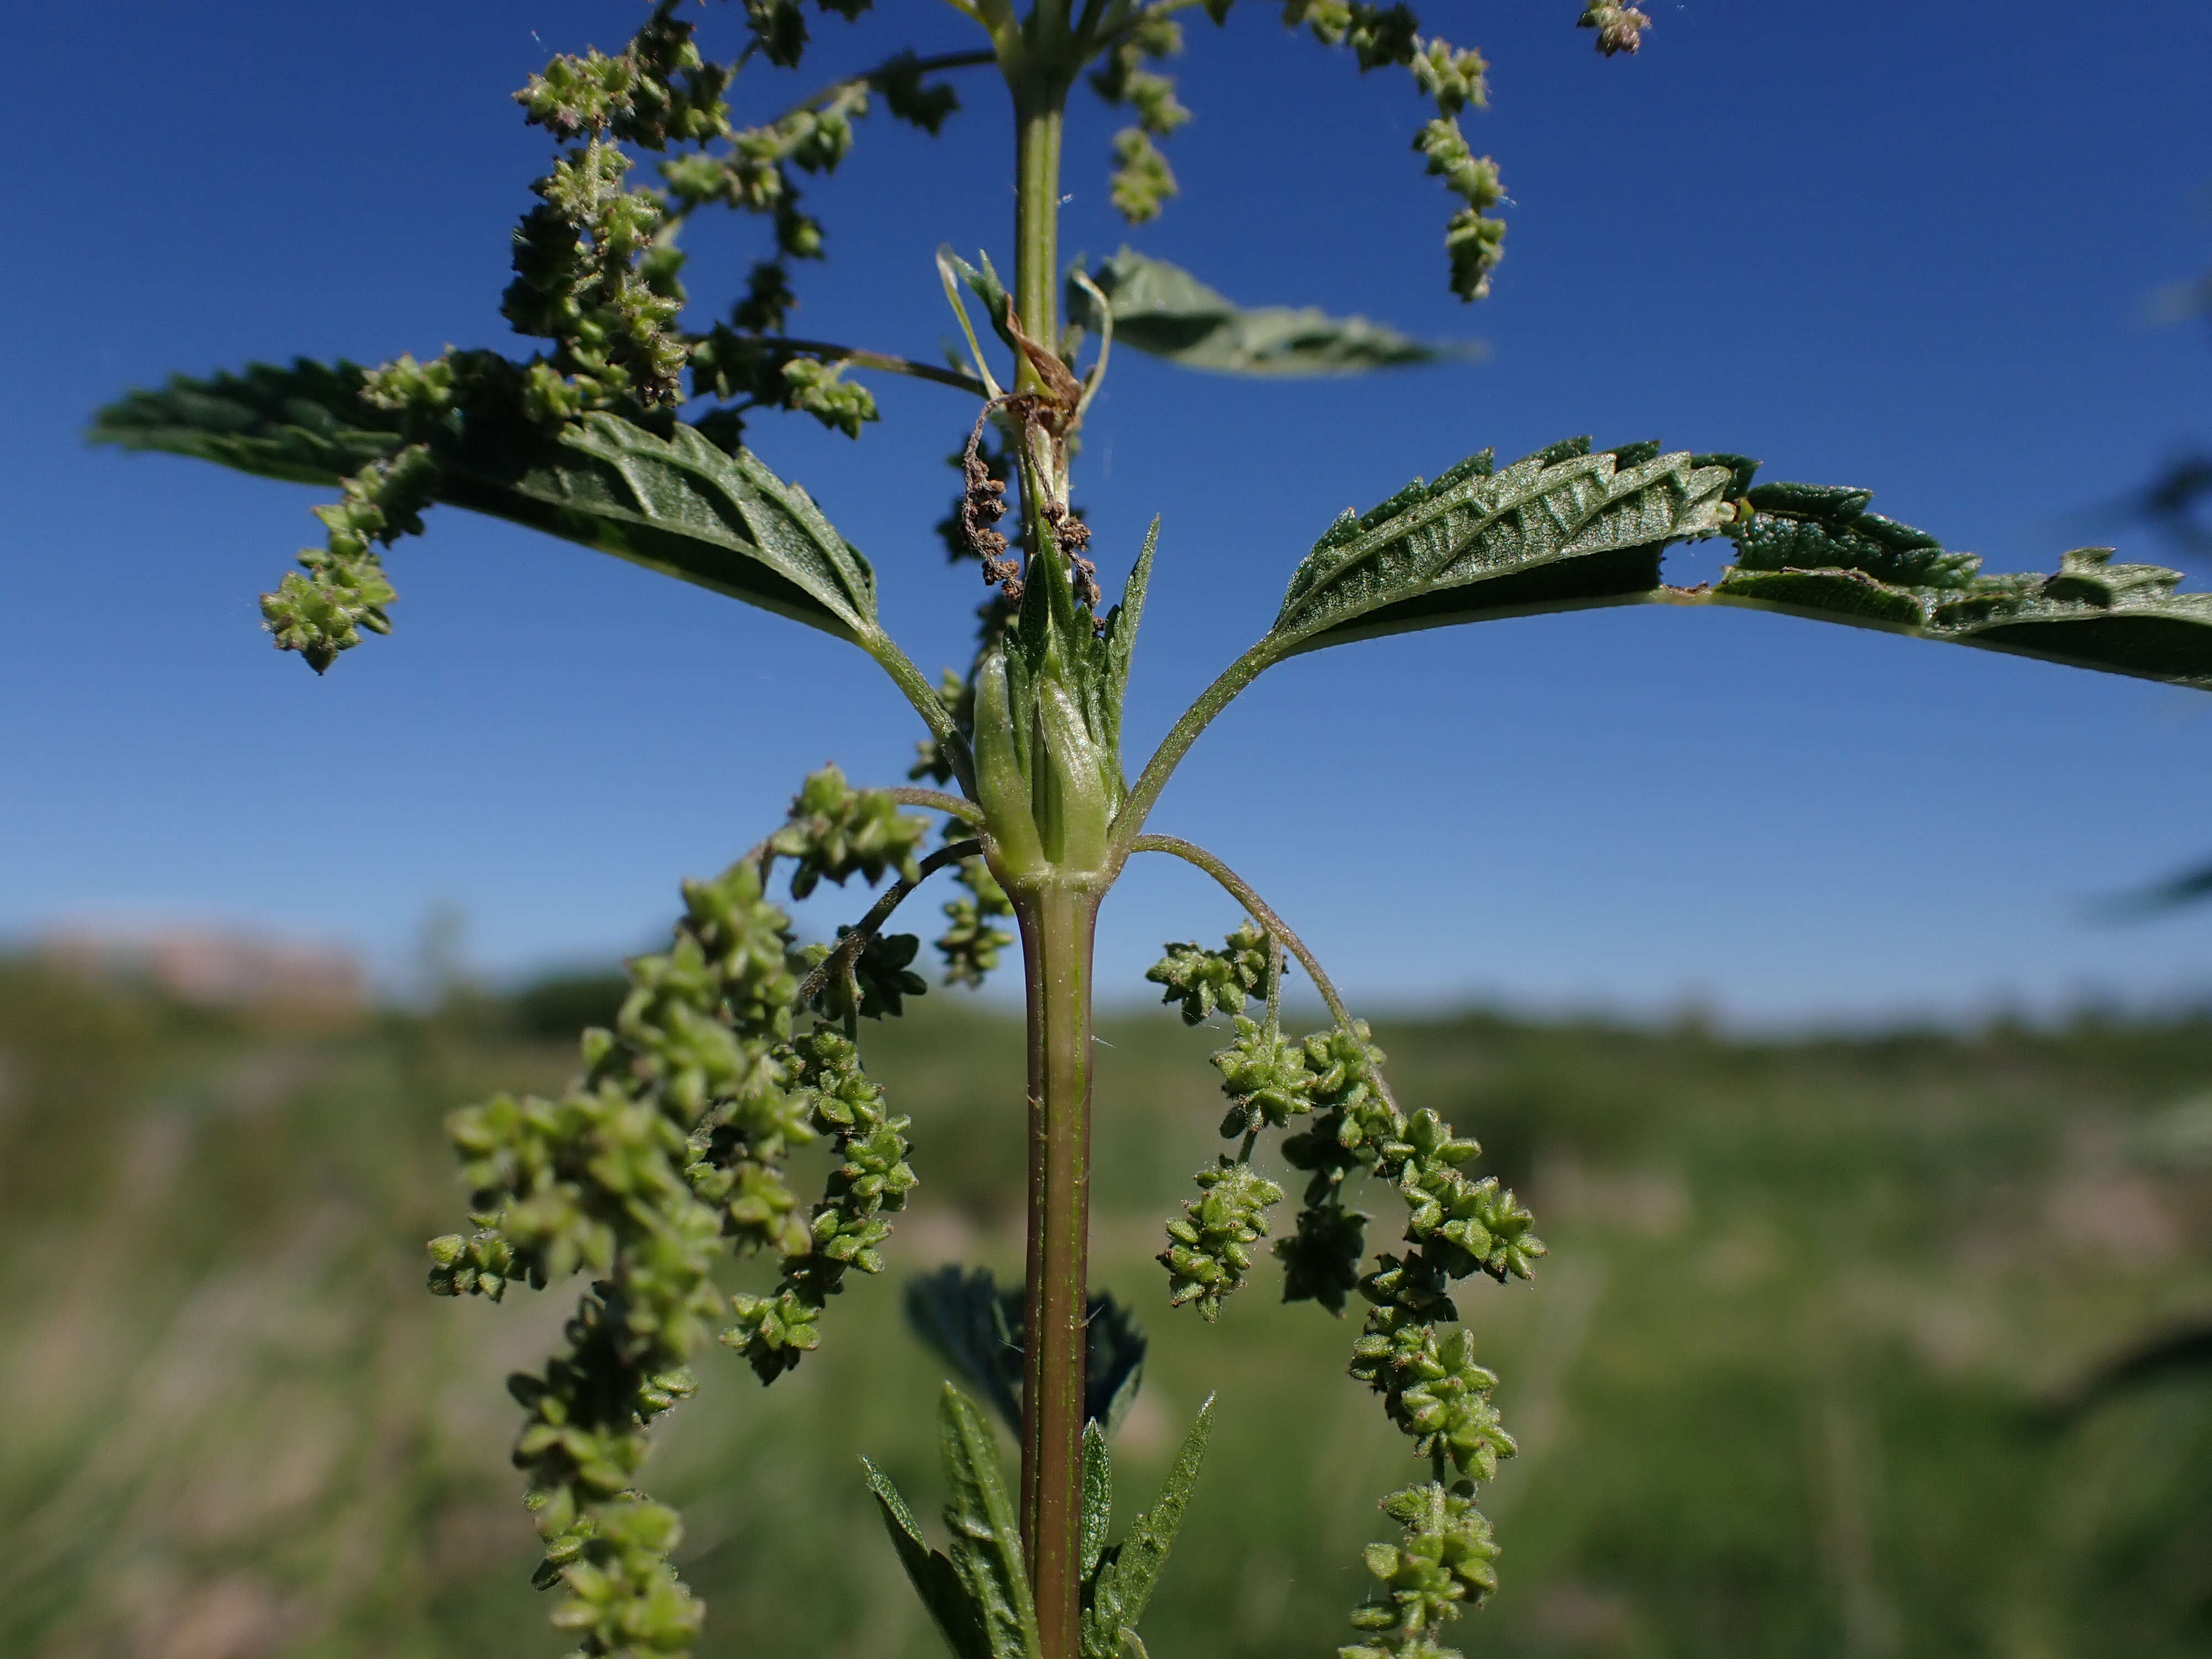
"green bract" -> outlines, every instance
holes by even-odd
[[[1765,482],[1743,456],[1567,440],[1498,469],[1486,449],[1328,527],[1292,570],[1272,625],[1220,674],[1130,779],[1122,716],[1156,547],[1097,549],[1072,489],[1085,420],[1119,343],[1183,367],[1250,375],[1330,374],[1464,356],[1353,316],[1233,305],[1193,275],[1134,248],[1088,267],[1058,246],[1066,100],[1079,83],[1128,112],[1107,192],[1133,223],[1158,216],[1178,189],[1163,144],[1190,116],[1164,67],[1182,47],[1182,13],[1230,22],[1231,0],[951,0],[977,31],[969,48],[778,91],[823,15],[860,16],[867,0],[754,0],[704,18],[720,59],[665,0],[618,51],[556,56],[515,95],[556,149],[515,228],[503,317],[538,346],[519,361],[483,349],[175,379],[101,410],[94,437],[334,489],[323,539],[262,601],[268,632],[319,672],[392,619],[384,552],[445,504],[522,524],[805,623],[858,647],[888,673],[921,723],[913,788],[858,789],[832,766],[805,779],[786,820],[712,881],[690,883],[667,949],[635,960],[612,1026],[584,1032],[577,1076],[553,1098],[497,1096],[452,1115],[469,1227],[429,1243],[433,1290],[491,1299],[585,1276],[557,1352],[510,1385],[525,1418],[515,1447],[562,1628],[587,1656],[685,1655],[705,1613],[671,1567],[680,1521],[639,1489],[654,1421],[694,1389],[690,1367],[714,1335],[773,1382],[835,1333],[829,1305],[852,1273],[879,1273],[929,1143],[863,1068],[860,1022],[900,1016],[925,988],[919,938],[884,925],[933,873],[957,872],[938,949],[948,982],[978,985],[1019,939],[1028,1030],[1026,1272],[1019,1288],[954,1267],[908,1287],[909,1319],[1020,1437],[1019,1480],[1002,1474],[989,1420],[950,1387],[939,1405],[950,1540],[936,1550],[880,1470],[866,1477],[921,1601],[958,1659],[1144,1659],[1139,1626],[1195,1483],[1214,1408],[1202,1407],[1154,1505],[1112,1541],[1109,1437],[1138,1389],[1146,1345],[1126,1307],[1088,1284],[1094,921],[1130,856],[1167,853],[1213,877],[1244,917],[1219,949],[1175,943],[1147,975],[1188,1024],[1216,1024],[1228,1139],[1168,1229],[1169,1298],[1212,1317],[1272,1245],[1286,1300],[1364,1311],[1349,1362],[1430,1476],[1384,1502],[1402,1535],[1366,1552],[1373,1587],[1344,1659],[1447,1659],[1443,1628],[1498,1583],[1478,1490],[1512,1453],[1462,1283],[1527,1280],[1546,1250],[1529,1215],[1451,1122],[1393,1095],[1381,1049],[1285,920],[1213,853],[1148,826],[1167,781],[1212,719],[1254,678],[1290,656],[1396,632],[1605,604],[1739,605],[2212,687],[2212,595],[2180,592],[2176,573],[2075,549],[2049,574],[2006,575],[1881,514],[1864,490]],[[788,334],[799,269],[830,247],[800,183],[835,173],[876,107],[932,133],[960,106],[947,76],[988,66],[1005,79],[1017,118],[1012,260],[938,258],[963,349],[947,364]],[[745,447],[749,416],[797,410],[851,437],[876,417],[878,374],[954,392],[960,490],[937,534],[985,583],[970,666],[933,683],[890,637],[871,566],[813,499]],[[1460,123],[1487,100],[1483,56],[1427,33],[1410,6],[1290,0],[1279,19],[1385,78],[1418,156],[1455,204],[1443,234],[1451,289],[1477,299],[1502,255],[1502,175]],[[691,313],[680,241],[691,216],[720,206],[757,219],[761,252],[720,315]],[[801,901],[850,883],[879,890],[856,918],[805,944],[775,892]],[[1636,52],[1650,20],[1633,6],[1587,4],[1577,15],[1604,56]],[[1665,582],[1669,546],[1720,536],[1736,556],[1710,586]],[[1286,1036],[1280,994],[1291,959],[1328,1011],[1322,1030]],[[1273,1233],[1273,1157],[1305,1176],[1294,1223]],[[728,1256],[773,1263],[735,1291],[719,1279]],[[802,1194],[791,1160],[811,1146],[827,1173]],[[1127,558],[1120,604],[1107,609],[1099,566]],[[1367,1208],[1403,1206],[1371,1255]],[[973,200],[997,200],[1000,182],[960,180]]]

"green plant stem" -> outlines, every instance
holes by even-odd
[[[1094,884],[1055,882],[1012,893],[1024,947],[1027,994],[1029,1159],[1021,1504],[1023,1540],[1038,1619],[1043,1659],[1074,1659],[1079,1650],[1082,1580],[1080,1527],[1085,1382],[1091,1060],[1091,963],[1097,893]]]
[[[1030,337],[1052,347],[1058,340],[1057,211],[1066,88],[1054,76],[1027,76],[1024,82],[1043,81],[1043,85],[1020,84],[1015,88],[1018,142],[1016,268],[1012,297]],[[1024,361],[1019,366],[1018,389],[1035,389],[1041,385],[1035,369]]]
[[[1112,836],[1115,861],[1134,849],[1146,819],[1173,771],[1209,723],[1248,685],[1283,655],[1284,647],[1271,635],[1255,644],[1222,672],[1165,736],[1147,763],[1115,817]]]
[[[1057,300],[1057,212],[1066,85],[1033,64],[1014,82],[1018,143],[1015,283],[1010,296],[1027,337],[1051,349],[1057,348],[1059,332]],[[1019,441],[1024,541],[1032,563],[1047,545],[1042,509],[1055,481],[1039,477],[1036,456],[1025,434]],[[1018,351],[1014,391],[1037,392],[1044,384],[1033,363]],[[1042,27],[1042,7],[1031,27]]]
[[[1054,875],[1007,884],[1023,941],[1027,998],[1029,1160],[1021,1503],[1023,1542],[1037,1616],[1042,1659],[1075,1659],[1079,1651],[1082,1583],[1081,1521],[1091,1066],[1091,962],[1097,902],[1104,884],[1095,872],[1084,880]],[[1039,3],[1018,41],[1000,43],[1017,118],[1016,261],[1012,300],[1030,338],[1057,345],[1059,176],[1065,99],[1078,64],[1070,58],[1065,4]],[[1033,562],[1045,545],[1040,492],[1024,459],[1025,539]],[[1026,359],[1018,364],[1016,390],[1038,390],[1043,384]]]
[[[1166,835],[1145,834],[1133,836],[1129,851],[1164,853],[1184,860],[1213,878],[1267,932],[1273,943],[1267,1017],[1272,1029],[1279,1029],[1280,952],[1286,949],[1305,968],[1338,1027],[1350,1033],[1356,1028],[1348,1008],[1312,951],[1246,881],[1215,855],[1194,843]],[[1376,1089],[1393,1110],[1400,1109],[1387,1082],[1377,1071],[1374,1079]]]
[[[982,809],[975,801],[932,789],[906,786],[888,787],[880,792],[897,804],[943,811],[966,823],[980,824],[984,821]]]
[[[937,690],[908,655],[879,629],[872,627],[855,637],[855,642],[884,668],[939,740],[963,790],[972,795],[975,788],[974,764],[966,739],[957,731]]]

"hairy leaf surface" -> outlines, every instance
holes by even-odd
[[[1309,376],[1338,374],[1479,356],[1476,347],[1425,343],[1358,316],[1338,319],[1310,307],[1240,307],[1183,269],[1124,247],[1089,274],[1111,308],[1115,342],[1189,368],[1251,375]],[[1095,300],[1071,279],[1064,301],[1070,320],[1095,331],[1101,326]]]
[[[944,1553],[929,1549],[912,1514],[895,1485],[866,1456],[861,1459],[887,1530],[915,1589],[957,1659],[993,1659],[992,1649],[981,1620],[951,1560]]]
[[[953,1537],[948,1554],[982,1626],[994,1659],[1040,1659],[1040,1637],[1016,1517],[1003,1481],[997,1447],[988,1424],[975,1406],[948,1384],[940,1404],[940,1439],[951,1492],[943,1513]]]
[[[1158,538],[1158,520],[1156,515],[1150,526],[1138,557],[1127,578],[1121,599],[1105,617],[1101,631],[1090,641],[1078,641],[1085,670],[1077,677],[1086,720],[1101,749],[1115,760],[1118,774],[1122,714],[1136,635],[1140,623]]]
[[[1418,480],[1363,516],[1346,512],[1295,572],[1272,634],[1289,653],[1362,638],[1522,611],[1558,609],[1642,596],[1658,586],[1660,558],[1668,543],[1715,531],[1733,473],[1726,465],[1700,465],[1688,453],[1657,454],[1654,445],[1591,453],[1584,439],[1558,444],[1493,472],[1489,451],[1468,459],[1431,484]]]
[[[556,443],[525,446],[512,456],[485,456],[478,470],[465,462],[451,471],[442,499],[531,526],[850,637],[872,629],[876,609],[873,574],[864,557],[833,530],[804,489],[780,479],[748,450],[731,455],[681,422],[665,439],[612,415],[592,413],[563,431]]]
[[[1094,1575],[1104,1554],[1112,1509],[1112,1482],[1110,1456],[1104,1431],[1095,1419],[1085,1423],[1082,1440],[1080,1529],[1080,1571],[1086,1582]]]
[[[1946,550],[1934,536],[1865,510],[1872,495],[1866,490],[1778,483],[1753,487],[1743,496],[1749,514],[1729,528],[1740,557],[1713,586],[1711,600],[1875,628],[2212,690],[2212,594],[2179,592],[2180,573],[2153,565],[2112,563],[2111,548],[2081,548],[2066,552],[2054,574],[1982,574],[1978,556]]]
[[[679,422],[664,437],[611,414],[591,413],[552,435],[524,422],[453,415],[427,437],[440,472],[433,499],[539,529],[791,617],[847,639],[874,631],[875,581],[866,559],[836,532],[803,489],[781,479],[748,450],[732,455]],[[362,371],[349,363],[327,367],[301,361],[287,370],[259,365],[202,381],[174,380],[161,391],[135,392],[100,412],[92,431],[96,441],[205,459],[264,476],[327,484],[400,447],[400,417],[361,400]]]
[[[128,449],[170,453],[209,460],[248,473],[292,482],[331,485],[401,447],[400,416],[368,405],[359,398],[365,372],[348,361],[325,365],[299,358],[289,368],[252,363],[239,374],[222,371],[203,380],[176,374],[160,389],[136,390],[97,413],[88,435],[93,441]]]
[[[1106,1551],[1090,1582],[1091,1604],[1084,1614],[1081,1639],[1084,1659],[1121,1659],[1124,1637],[1135,1632],[1174,1541],[1201,1467],[1212,1423],[1214,1400],[1209,1395],[1178,1450],[1153,1508],[1136,1518],[1126,1540]]]
[[[1418,480],[1364,516],[1346,513],[1297,569],[1271,636],[1282,656],[1374,635],[1510,615],[1638,602],[1745,606],[2018,653],[2212,690],[2212,594],[2177,592],[2179,574],[2156,566],[2112,563],[2110,549],[2074,549],[2053,574],[1983,574],[1978,556],[1946,550],[1933,535],[1868,511],[1869,490],[1791,483],[1751,484],[1757,463],[1733,454],[1660,453],[1655,443],[1590,453],[1587,440],[1571,440],[1493,472],[1486,451],[1430,484]],[[1710,587],[1670,588],[1660,576],[1667,545],[1720,532],[1735,540],[1739,557]]]
[[[1008,325],[1009,295],[987,252],[979,252],[981,266],[972,265],[945,246],[939,252],[983,306],[993,330],[1009,350],[1014,353],[1018,364],[1022,356],[1018,343]]]

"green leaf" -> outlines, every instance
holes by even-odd
[[[981,304],[996,334],[1019,363],[1023,358],[1020,348],[1007,324],[1009,295],[987,252],[979,252],[981,269],[969,264],[945,246],[939,251]]]
[[[2197,866],[2109,901],[2104,908],[2119,917],[2149,915],[2201,902],[2212,896],[2212,864]]]
[[[955,1369],[965,1382],[981,1390],[1016,1435],[1020,1431],[1023,1381],[1022,1288],[1000,1291],[989,1268],[966,1271],[949,1263],[933,1273],[908,1280],[902,1307],[909,1328],[930,1349]]]
[[[864,558],[836,532],[803,489],[780,479],[748,450],[732,456],[680,422],[665,440],[612,414],[593,413],[565,428],[555,443],[526,443],[510,455],[464,456],[450,466],[441,499],[561,536],[853,639],[874,630],[875,599],[873,574]]]
[[[804,489],[780,479],[750,451],[731,455],[681,422],[662,436],[610,413],[592,413],[550,434],[526,422],[481,415],[453,419],[428,439],[440,474],[431,499],[536,528],[769,609],[855,641],[876,634],[874,577],[865,558],[833,530]],[[176,379],[160,392],[136,392],[100,413],[92,431],[97,441],[206,459],[264,476],[327,483],[399,447],[398,418],[359,399],[362,371],[349,363],[327,368],[303,362],[285,371],[258,366],[201,382]]]
[[[1314,308],[1240,307],[1178,266],[1146,257],[1125,246],[1090,274],[1111,308],[1115,342],[1189,368],[1243,374],[1280,376],[1332,375],[1480,356],[1479,346],[1424,343],[1358,316],[1334,319]],[[1095,301],[1071,278],[1064,301],[1070,321],[1096,331],[1101,325]]]
[[[170,453],[210,460],[247,473],[292,482],[333,485],[375,460],[387,459],[403,446],[400,414],[375,409],[359,399],[365,371],[348,361],[325,365],[299,358],[289,369],[252,363],[239,374],[220,372],[205,380],[175,375],[159,390],[136,390],[97,412],[88,434],[91,441],[131,450]]]
[[[1089,1299],[1086,1316],[1085,1420],[1100,1425],[1109,1436],[1116,1432],[1140,1391],[1148,1340],[1128,1311],[1109,1293],[1100,1291]]]
[[[2180,573],[2154,565],[2112,563],[2110,548],[2082,548],[2065,552],[2056,574],[1982,574],[1978,556],[1946,550],[1934,536],[1865,510],[1870,491],[1778,483],[1751,488],[1743,496],[1747,515],[1729,528],[1741,551],[1738,562],[1713,586],[1712,601],[1869,627],[2212,690],[2212,594],[2178,592]]]
[[[943,1553],[932,1550],[926,1544],[913,1516],[892,1481],[863,1455],[868,1485],[879,1506],[886,1528],[915,1588],[957,1659],[993,1659],[992,1650],[981,1620],[950,1559]]]
[[[1080,1572],[1087,1583],[1097,1569],[1105,1550],[1112,1510],[1112,1481],[1109,1454],[1105,1432],[1096,1419],[1085,1423],[1082,1442],[1082,1484],[1080,1523]]]
[[[1000,1291],[988,1268],[966,1270],[950,1264],[908,1281],[903,1308],[909,1328],[971,1386],[981,1391],[1014,1434],[1021,1430],[1024,1328],[1024,1289],[1018,1284]],[[1148,1341],[1129,1313],[1109,1292],[1098,1291],[1086,1299],[1085,1421],[1100,1423],[1110,1435],[1138,1395]]]
[[[1214,1398],[1208,1396],[1179,1449],[1152,1510],[1137,1516],[1126,1540],[1108,1552],[1089,1581],[1090,1605],[1084,1616],[1081,1639],[1083,1659],[1121,1659],[1124,1636],[1135,1633],[1175,1539],[1201,1466],[1212,1422]]]
[[[1155,553],[1159,522],[1157,514],[1150,525],[1139,556],[1126,581],[1122,598],[1105,618],[1101,641],[1103,647],[1103,674],[1109,730],[1102,735],[1102,743],[1118,754],[1121,715]]]
[[[2177,592],[2179,574],[2157,566],[2112,563],[2109,549],[2075,549],[2052,574],[1982,574],[1978,556],[1946,550],[1933,535],[1867,511],[1870,491],[1793,483],[1749,484],[1757,463],[1730,454],[1659,453],[1655,443],[1590,453],[1587,440],[1569,440],[1493,473],[1486,451],[1428,485],[1419,480],[1364,515],[1344,514],[1296,571],[1270,639],[1279,657],[1388,633],[1503,617],[1632,602],[1743,606],[1891,631],[2212,690],[2212,594]],[[1740,556],[1710,587],[1670,588],[1660,576],[1667,545],[1718,532],[1735,539]]]
[[[1102,629],[1094,635],[1085,629],[1075,629],[1075,648],[1080,666],[1076,683],[1085,723],[1096,744],[1110,764],[1109,793],[1115,806],[1127,791],[1121,770],[1121,728],[1126,690],[1155,550],[1159,521],[1156,515],[1126,583],[1122,599],[1104,618]]]
[[[1038,1628],[1015,1514],[1006,1490],[991,1428],[974,1404],[947,1383],[940,1404],[940,1441],[951,1493],[943,1513],[953,1536],[949,1553],[951,1564],[982,1626],[993,1659],[1042,1659]]]
[[[1365,515],[1344,514],[1295,572],[1272,634],[1288,654],[1362,638],[1523,611],[1555,610],[1643,597],[1658,586],[1660,559],[1668,543],[1717,530],[1733,472],[1724,465],[1698,466],[1687,453],[1644,455],[1641,451],[1589,453],[1588,440],[1571,440],[1493,472],[1487,450],[1467,459],[1431,484],[1417,480]]]

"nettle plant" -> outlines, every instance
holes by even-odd
[[[1211,1318],[1271,1237],[1285,1300],[1364,1310],[1350,1364],[1425,1464],[1425,1476],[1382,1500],[1399,1536],[1365,1553],[1373,1583],[1344,1659],[1434,1658],[1449,1623],[1493,1589],[1498,1549],[1476,1496],[1513,1448],[1455,1297],[1463,1279],[1526,1278],[1543,1249],[1526,1211],[1434,1112],[1401,1105],[1376,1048],[1297,935],[1214,854],[1147,827],[1162,788],[1212,720],[1263,671],[1292,655],[1402,630],[1611,603],[1746,605],[2204,686],[2212,684],[2212,597],[2177,593],[2175,574],[2078,549],[2051,575],[1992,575],[1925,533],[1869,512],[1866,490],[1755,482],[1748,459],[1569,440],[1499,468],[1486,450],[1328,527],[1292,572],[1273,623],[1220,674],[1128,781],[1119,732],[1158,523],[1109,611],[1070,483],[1078,437],[1115,342],[1200,368],[1260,374],[1336,373],[1434,355],[1391,331],[1304,311],[1241,311],[1183,271],[1127,250],[1093,269],[1062,270],[1056,240],[1064,106],[1080,81],[1135,118],[1114,142],[1113,201],[1133,222],[1152,219],[1176,185],[1158,142],[1187,118],[1162,64],[1181,45],[1177,13],[1231,21],[1224,0],[950,0],[981,33],[974,52],[895,58],[741,126],[738,71],[796,68],[809,37],[800,0],[745,0],[732,61],[710,61],[669,0],[618,53],[556,57],[515,96],[558,149],[518,228],[503,315],[545,347],[520,362],[487,350],[177,380],[103,411],[96,436],[342,490],[319,514],[329,533],[261,604],[270,633],[319,672],[386,622],[393,594],[379,554],[442,502],[517,521],[796,619],[853,643],[891,676],[927,730],[911,787],[854,789],[833,769],[805,779],[786,821],[714,880],[689,883],[670,948],[629,964],[630,991],[612,1028],[585,1033],[581,1074],[560,1099],[500,1097],[454,1114],[472,1231],[431,1241],[433,1290],[489,1297],[587,1276],[560,1352],[511,1385],[526,1418],[517,1446],[561,1626],[591,1656],[684,1654],[704,1613],[670,1567],[680,1521],[639,1488],[653,1423],[694,1389],[689,1367],[714,1334],[773,1382],[813,1352],[847,1275],[881,1272],[891,1219],[915,1185],[908,1126],[862,1068],[857,1031],[922,992],[916,938],[883,928],[925,879],[949,872],[945,978],[975,985],[1019,938],[1028,1031],[1028,1261],[1018,1293],[953,1269],[911,1287],[916,1321],[1019,1435],[1018,1490],[1006,1488],[988,1419],[949,1384],[941,1407],[950,1543],[937,1551],[884,1475],[867,1475],[914,1584],[960,1659],[1112,1659],[1143,1652],[1136,1631],[1198,1472],[1212,1407],[1200,1413],[1156,1504],[1111,1543],[1108,1432],[1134,1389],[1143,1339],[1086,1278],[1094,916],[1133,854],[1181,857],[1218,880],[1249,917],[1219,948],[1176,943],[1149,975],[1191,1024],[1226,1013],[1224,1152],[1166,1230],[1171,1298]],[[799,176],[832,172],[874,106],[933,133],[957,105],[952,75],[994,65],[1011,94],[1018,136],[1012,280],[945,253],[939,266],[968,352],[948,368],[789,335],[793,267],[823,252]],[[853,368],[920,376],[967,400],[960,496],[939,533],[991,588],[971,668],[933,684],[884,630],[870,566],[814,502],[743,445],[748,415],[795,409],[856,436],[876,407]],[[1498,169],[1470,151],[1457,118],[1484,98],[1481,56],[1425,34],[1408,8],[1289,0],[1281,20],[1430,103],[1415,148],[1460,205],[1444,234],[1452,289],[1479,298],[1501,250]],[[764,218],[773,242],[723,322],[686,326],[680,228],[718,204]],[[884,890],[831,941],[802,945],[775,898],[857,878]],[[1710,586],[1669,587],[1660,573],[1669,544],[1723,535],[1736,558]],[[1634,52],[1648,20],[1633,8],[1590,3],[1579,16],[1605,55]],[[1293,1036],[1280,1018],[1287,957],[1309,975],[1331,1023]],[[714,1275],[727,1254],[774,1257],[781,1277],[766,1293],[725,1296]],[[793,1149],[822,1140],[833,1154],[825,1190],[805,1204],[785,1175]],[[1271,1135],[1305,1183],[1288,1223],[1254,1152]],[[1387,1249],[1369,1256],[1371,1193],[1402,1201]],[[869,0],[817,0],[850,20]]]

